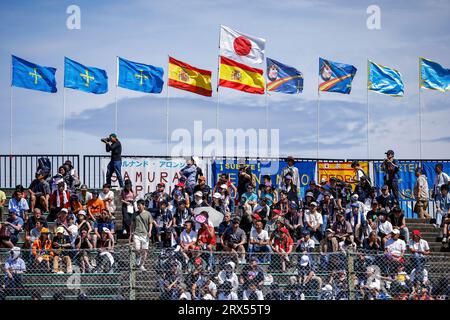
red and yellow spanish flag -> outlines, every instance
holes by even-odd
[[[171,57],[169,57],[168,85],[179,89],[188,91],[205,96],[212,96],[211,77],[211,71],[196,68],[188,64],[175,59]]]
[[[254,94],[264,94],[264,87],[265,89],[263,74],[263,70],[261,69],[253,68],[221,56],[220,59],[220,63],[219,86],[226,87],[242,91]]]

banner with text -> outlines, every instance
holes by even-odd
[[[324,178],[327,182],[331,177],[335,177],[339,179],[348,183],[352,184],[353,190],[355,186],[355,182],[356,178],[354,169],[351,166],[352,162],[319,162],[318,165],[319,178],[318,179],[319,183]],[[368,162],[360,162],[361,169],[364,171],[367,176],[370,176],[369,171],[369,166]]]
[[[274,183],[277,188],[282,180],[281,174],[287,165],[286,161],[261,161],[246,161],[245,164],[251,166],[251,172],[256,175],[257,188],[263,180],[263,175],[270,175],[273,184]],[[217,161],[212,164],[212,174],[213,186],[217,183],[219,175],[223,173],[229,174],[231,182],[237,186],[238,180],[238,170],[241,163],[236,160],[231,161]],[[316,169],[316,161],[299,161],[301,162],[296,162],[294,166],[298,169],[299,173],[300,186],[299,187],[301,196],[303,199],[305,190],[308,188],[309,182],[315,179]]]
[[[415,173],[415,169],[419,166],[419,162],[403,161],[398,161],[399,169],[399,176],[398,183],[400,200],[411,200],[413,197],[413,191],[414,185],[416,181]],[[382,161],[377,161],[373,163],[374,169],[375,180],[375,184],[377,188],[381,188],[384,183],[384,177],[385,173],[381,169]]]

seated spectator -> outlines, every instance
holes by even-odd
[[[400,230],[400,237],[407,243],[409,243],[409,231],[407,227],[406,226],[406,221],[405,219],[403,210],[397,206],[396,206],[392,209],[392,213],[391,213],[388,218],[391,223],[393,228],[396,228]]]
[[[293,247],[293,241],[290,235],[289,236],[289,231],[284,227],[280,229],[280,231],[277,236],[274,237],[274,241],[272,245],[272,248],[273,252],[278,253],[281,259],[281,263],[282,271],[285,272],[286,270],[286,263],[291,261],[290,260],[289,255],[292,251]]]
[[[78,195],[76,194],[72,194],[70,198],[70,209],[72,213],[76,215],[79,212],[77,211],[83,210],[83,207],[81,203],[78,198]]]
[[[269,288],[270,291],[266,294],[266,300],[274,301],[275,300],[286,300],[286,296],[283,293],[278,283],[272,283]]]
[[[424,269],[425,259],[426,261],[426,256],[430,254],[430,250],[428,242],[422,238],[421,232],[418,230],[413,230],[412,239],[409,243],[409,250],[412,254],[413,262],[416,270],[420,271]]]
[[[10,251],[9,256],[4,265],[5,273],[5,288],[16,289],[23,287],[22,279],[22,275],[26,272],[26,268],[24,260],[20,256],[20,247],[13,247]]]
[[[65,186],[64,182],[59,182],[57,186],[58,186],[57,190],[54,191],[51,196],[50,201],[50,213],[48,217],[48,221],[54,221],[57,214],[64,208],[69,209],[70,207],[70,193],[68,190],[64,190]]]
[[[181,232],[180,237],[180,242],[181,252],[183,255],[185,259],[186,264],[187,264],[190,258],[191,250],[193,250],[194,249],[197,242],[197,233],[193,228],[193,222],[188,220],[184,224],[184,230]]]
[[[403,240],[399,239],[400,235],[400,231],[397,229],[393,229],[391,234],[392,234],[391,238],[385,242],[385,255],[388,260],[388,264],[387,265],[388,269],[388,273],[391,273],[394,268],[404,263],[404,256],[406,252],[406,245]]]
[[[172,233],[173,227],[172,229],[173,220],[172,211],[168,207],[168,203],[165,199],[160,202],[160,209],[154,213],[153,218],[155,228],[154,228],[157,238],[158,243],[162,247],[170,247],[172,244]]]
[[[392,225],[387,219],[387,212],[383,209],[379,210],[379,214],[377,222],[377,234],[382,244],[382,245],[384,249],[386,241],[390,239],[393,229]]]
[[[235,207],[234,198],[230,195],[228,187],[226,184],[222,184],[218,190],[219,194],[220,193],[223,204],[227,211],[230,211],[233,215],[235,211]]]
[[[48,183],[45,179],[44,172],[40,170],[36,173],[36,178],[31,183],[28,189],[31,196],[30,199],[30,208],[32,212],[37,204],[39,208],[41,208],[44,212],[48,212],[49,208],[49,200],[51,192],[50,187]]]
[[[244,216],[245,215],[251,215],[253,211],[257,204],[257,198],[258,200],[256,193],[255,194],[253,185],[249,184],[246,187],[246,191],[242,196],[241,194],[240,203],[240,207],[243,211]]]
[[[71,275],[72,271],[72,262],[69,254],[71,246],[70,240],[69,236],[64,235],[64,231],[65,231],[63,227],[58,227],[56,231],[56,235],[53,239],[52,243],[53,263],[53,273],[65,273],[60,266],[60,262],[64,262],[66,266],[66,272]]]
[[[315,202],[311,202],[310,205],[310,209],[305,211],[304,215],[305,225],[306,230],[310,231],[311,237],[315,237],[319,242],[322,238],[322,234],[321,227],[323,223],[322,216],[317,210],[317,203]]]
[[[182,276],[178,269],[178,265],[176,261],[172,261],[160,281],[160,300],[174,300],[178,298],[178,289],[182,282]],[[189,298],[191,295],[189,292]]]
[[[323,223],[322,230],[323,231],[332,226],[335,221],[336,218],[337,206],[333,198],[332,200],[330,192],[326,191],[323,194],[323,199],[324,200],[320,201],[318,210],[321,212],[322,216]]]
[[[288,230],[290,234],[293,239],[297,239],[301,233],[304,227],[303,222],[303,217],[302,213],[298,210],[298,206],[297,205],[294,201],[290,201],[289,206],[288,212],[285,214],[284,219],[285,226]]]
[[[390,193],[389,188],[387,185],[383,185],[381,189],[381,195],[379,195],[376,199],[379,205],[379,207],[385,209],[388,214],[396,204],[396,201],[394,196]]]
[[[210,220],[209,219],[209,215],[208,211],[203,211],[193,217],[195,219],[193,219],[195,223],[195,229],[198,233],[198,231],[201,227],[201,223],[198,222],[197,219],[199,215],[203,215],[206,218],[208,226],[212,228],[214,228],[214,225],[212,221]]]
[[[75,222],[75,215],[72,214],[68,216],[67,221],[67,225],[62,225],[62,226],[65,230],[65,235],[68,235],[70,240],[71,248],[71,249],[75,249],[75,241],[78,236],[78,227],[76,223]]]
[[[57,215],[55,220],[54,221],[54,228],[53,232],[55,231],[57,227],[62,226],[67,226],[68,222],[68,217],[71,215],[66,208],[62,208],[60,212]]]
[[[367,226],[367,224],[364,213],[362,204],[359,204],[355,202],[351,204],[351,210],[347,215],[347,216],[346,220],[349,221],[353,231],[353,237],[352,242],[355,241],[359,244],[361,244],[365,234]]]
[[[265,198],[260,198],[257,205],[255,207],[253,211],[254,214],[258,214],[261,218],[265,229],[265,226],[269,219],[270,213],[270,208],[267,204],[267,198],[263,197]]]
[[[364,239],[362,246],[363,249],[369,251],[380,251],[381,249],[381,244],[380,240],[377,236],[376,231],[372,231],[366,239]]]
[[[313,252],[315,247],[315,243],[313,239],[311,239],[310,232],[306,230],[304,230],[301,235],[300,239],[298,240],[296,248],[296,252],[301,253],[306,253]]]
[[[225,215],[226,213],[230,213],[229,207],[225,205],[224,201],[220,193],[217,192],[213,194],[212,201],[212,208],[221,213]]]
[[[256,216],[256,220],[255,224],[250,233],[248,248],[248,251],[251,257],[253,253],[271,253],[270,238],[266,230],[263,229],[263,223],[259,215],[254,215]],[[264,260],[267,260],[265,256],[263,256]],[[256,257],[260,257],[257,254]]]
[[[50,266],[50,262],[53,258],[52,247],[52,242],[49,235],[49,230],[46,228],[42,228],[40,233],[40,237],[35,240],[32,246],[32,255],[33,253],[35,263],[38,269],[42,269],[48,271],[46,272],[51,272]]]
[[[302,287],[302,291],[306,291],[309,297],[313,292],[316,292],[322,288],[322,280],[320,277],[316,276],[314,268],[310,256],[306,255],[300,255],[298,261],[297,267],[298,279],[298,284]]]
[[[323,270],[329,271],[334,270],[337,265],[337,260],[336,255],[331,254],[340,251],[338,240],[334,237],[334,233],[332,229],[326,229],[325,237],[321,240],[320,244],[321,264]]]
[[[284,180],[281,184],[281,190],[286,191],[288,200],[291,201],[295,202],[297,204],[299,203],[298,192],[299,194],[298,187],[293,180],[293,177],[289,174],[288,174],[284,176]]]
[[[237,293],[234,290],[233,292],[232,286],[230,282],[225,282],[223,283],[218,285],[217,290],[218,294],[217,295],[217,300],[239,300]]]
[[[116,211],[116,206],[114,202],[114,193],[111,189],[111,186],[107,183],[106,182],[103,186],[102,191],[99,195],[98,198],[104,202],[105,207],[111,215],[114,215],[115,209]]]
[[[80,189],[77,195],[78,195],[78,199],[83,207],[83,210],[87,210],[87,206],[88,202],[93,198],[92,193],[88,191],[88,188],[86,184],[82,184],[84,185],[81,185]]]
[[[15,191],[14,192],[11,199],[9,201],[8,208],[9,212],[14,211],[18,214],[17,215],[23,219],[27,219],[27,213],[29,209],[28,203],[24,197],[24,192],[22,191],[23,187]]]
[[[275,230],[277,229],[278,225],[278,224],[282,222],[282,217],[278,214],[280,214],[280,210],[275,209],[273,212],[272,216],[265,226],[265,230],[267,231],[269,235],[272,235]]]
[[[221,238],[221,244],[225,251],[233,253],[235,255],[235,259],[240,263],[245,263],[245,250],[244,245],[246,242],[246,236],[244,231],[239,227],[240,219],[235,217],[232,221],[232,225],[224,232]]]
[[[83,210],[82,210],[78,212],[77,217],[77,225],[78,231],[80,234],[82,230],[85,230],[89,235],[92,230],[92,226],[91,225],[86,218],[87,216],[86,212]]]
[[[370,208],[367,213],[366,215],[366,219],[368,227],[368,232],[376,231],[377,227],[378,213],[378,202],[375,200],[373,200],[370,204],[369,206]]]
[[[58,169],[58,171],[51,179],[50,185],[51,189],[51,193],[52,193],[58,189],[58,183],[62,182],[63,183],[64,183],[64,190],[67,190],[67,186],[65,181],[64,181],[64,177],[66,173],[66,169],[64,166],[60,166]]]
[[[210,195],[211,191],[211,187],[206,184],[206,177],[202,175],[198,177],[198,183],[194,188],[194,194],[199,191],[202,192],[203,196],[202,197],[205,202],[209,204],[211,203]]]
[[[190,207],[192,210],[196,208],[205,207],[209,207],[209,204],[204,200],[203,196],[204,196],[202,191],[198,191],[194,193],[194,201],[192,202]]]
[[[111,220],[111,217],[109,212],[107,209],[103,209],[101,213],[97,220],[94,223],[94,233],[93,238],[94,248],[96,248],[97,243],[101,238],[101,232],[102,232],[104,228],[106,228],[111,231],[108,234],[112,241],[114,242],[114,224]]]
[[[276,203],[272,205],[274,206],[269,205],[270,201],[268,200],[267,199],[267,204],[275,210],[278,210],[279,212],[280,213],[276,213],[280,216],[284,216],[289,210],[289,205],[288,192],[285,190],[281,190],[280,193],[280,200]]]
[[[213,281],[213,276],[208,274],[202,274],[193,285],[192,288],[192,296],[196,300],[215,300],[217,295],[217,286]],[[197,292],[197,289],[201,289],[199,290]]]
[[[93,191],[92,194],[92,199],[88,201],[87,206],[87,214],[89,215],[89,219],[95,221],[103,210],[106,209],[104,201],[103,202],[100,198],[99,200],[99,194],[97,191]]]
[[[238,277],[235,272],[235,263],[231,261],[230,261],[225,264],[224,269],[219,272],[218,275],[218,281],[219,285],[221,285],[225,283],[229,283],[230,287],[229,291],[233,292],[236,296],[237,298],[237,293],[239,285],[239,281]]]
[[[375,300],[381,290],[381,282],[379,278],[375,274],[375,269],[372,267],[368,267],[366,270],[364,281],[358,283],[358,290],[362,300]]]
[[[213,268],[213,256],[212,252],[216,250],[216,239],[214,227],[209,224],[207,217],[203,214],[199,214],[196,218],[196,222],[200,224],[200,227],[197,232],[197,241],[195,247],[196,250],[206,251],[209,252],[209,269]],[[202,256],[201,252],[195,256]]]
[[[40,236],[42,228],[46,228],[43,225],[41,220],[37,220],[33,228],[28,232],[27,231],[26,240],[26,241],[30,244],[26,247],[31,248],[31,246]],[[37,209],[36,207],[35,211]]]
[[[32,243],[39,237],[40,229],[41,227],[45,227],[48,228],[48,224],[46,219],[42,214],[41,210],[39,208],[35,208],[33,211],[33,215],[29,217],[25,225],[25,232],[26,230],[24,248],[31,248]],[[39,223],[39,225],[36,229],[37,223]]]
[[[264,283],[264,273],[260,266],[258,265],[258,261],[255,256],[250,259],[250,264],[245,266],[244,267],[239,277],[239,281],[242,286],[244,291],[243,296],[243,300],[249,300],[249,295],[253,292],[257,296],[257,300],[264,300],[263,294],[261,288]]]
[[[178,299],[176,300],[192,300],[191,292],[187,291],[187,286],[185,283],[181,283],[179,284],[178,285]]]
[[[192,214],[189,208],[187,208],[187,205],[185,200],[180,200],[178,203],[177,207],[174,209],[173,214],[173,225],[176,231],[178,236],[179,236],[181,232],[185,222],[189,220],[192,220]]]
[[[81,269],[82,273],[86,273],[86,271],[92,271],[94,268],[91,263],[89,255],[89,250],[92,250],[94,246],[91,240],[88,232],[86,229],[82,229],[77,237],[75,241],[75,247],[78,252],[79,250],[80,257],[80,261]]]
[[[96,245],[99,253],[97,259],[98,260],[97,265],[97,270],[104,273],[107,273],[112,271],[115,261],[115,260],[112,254],[114,251],[114,236],[112,230],[108,229],[107,227],[103,227],[100,238],[97,241]]]
[[[218,236],[221,237],[225,231],[231,224],[231,213],[228,212],[224,214],[223,221],[219,224],[218,229]]]
[[[339,243],[343,241],[348,238],[353,242],[353,230],[351,224],[346,220],[343,212],[339,211],[337,214],[336,222],[334,224],[332,228],[332,230],[337,241]]]
[[[7,227],[9,230],[9,235],[10,233],[9,239],[11,243],[15,246],[19,240],[19,234],[22,230],[23,229],[24,221],[19,215],[15,208],[10,213],[8,218],[3,224],[3,226]]]

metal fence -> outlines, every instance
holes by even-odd
[[[317,300],[406,300],[449,299],[449,286],[450,256],[435,254],[424,258],[407,254],[401,262],[379,252],[358,252],[350,250],[334,253],[321,254],[314,252],[284,255],[276,253],[245,254],[245,261],[240,263],[233,254],[221,252],[191,251],[188,260],[178,251],[171,249],[157,250],[150,248],[144,272],[137,268],[138,253],[126,244],[109,251],[92,250],[70,251],[47,256],[43,254],[41,263],[28,251],[22,250],[21,255],[27,270],[22,274],[14,274],[12,279],[7,276],[3,277],[0,289],[0,298],[9,300],[30,299],[84,299],[143,300],[156,299],[179,300]],[[0,262],[4,266],[10,252],[3,250],[0,254]],[[67,273],[67,266],[70,259],[72,269],[73,273]]]
[[[39,155],[0,155],[0,188],[14,188],[15,186],[20,184],[27,187],[35,177],[36,169],[38,165],[38,158],[49,158],[51,165],[52,175],[56,174],[59,166],[63,164],[67,160],[71,160],[74,167],[79,174],[80,170],[79,155],[64,155],[43,154]]]

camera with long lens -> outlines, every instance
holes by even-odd
[[[105,143],[107,143],[111,142],[111,140],[108,136],[108,138],[102,138],[101,141]]]

